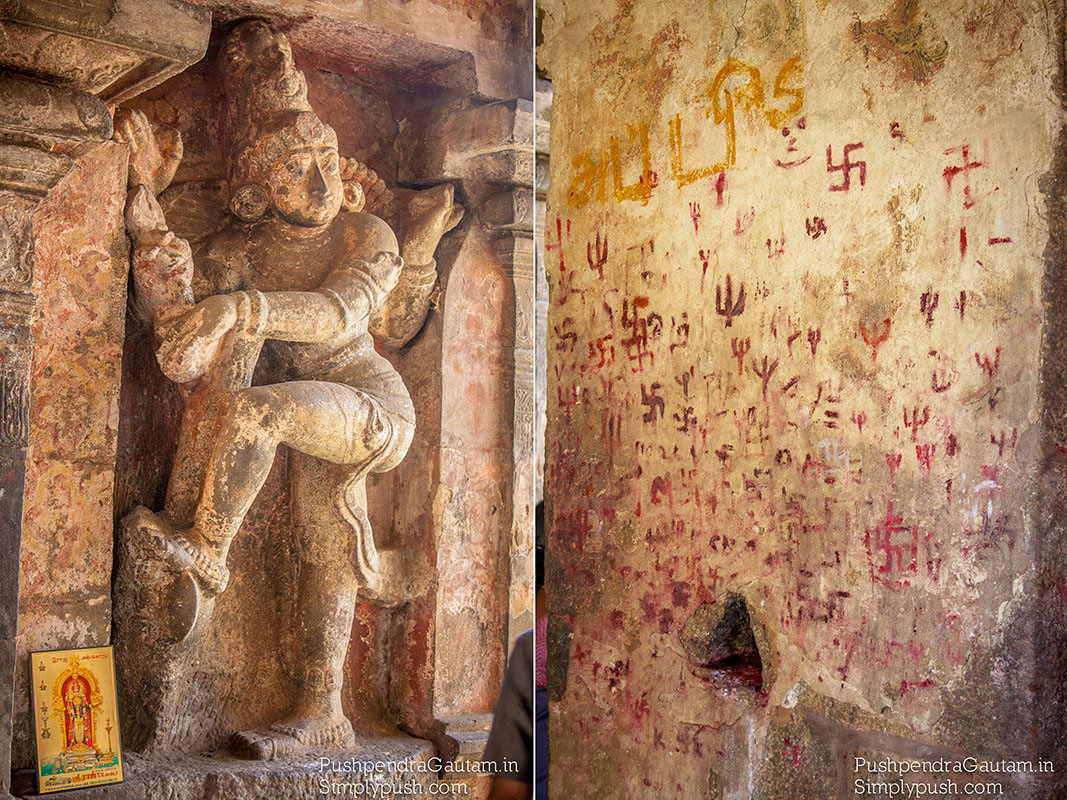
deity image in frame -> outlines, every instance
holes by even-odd
[[[113,652],[111,647],[31,653],[31,674],[38,768],[38,786],[40,794],[117,783],[123,780]]]

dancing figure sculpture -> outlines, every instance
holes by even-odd
[[[463,216],[449,186],[438,187],[424,197],[401,242],[383,219],[363,211],[363,186],[349,175],[354,165],[339,158],[336,134],[309,108],[305,78],[295,66],[285,37],[258,20],[239,24],[229,36],[222,57],[227,99],[230,220],[193,254],[188,245],[169,230],[155,195],[174,173],[174,157],[162,152],[147,120],[137,112],[123,112],[116,121],[117,137],[131,146],[130,195],[126,210],[136,288],[161,340],[157,357],[164,374],[181,385],[187,406],[165,506],[159,513],[138,507],[123,523],[139,549],[186,583],[199,599],[194,627],[202,629],[215,597],[227,589],[229,549],[270,471],[279,445],[288,446],[293,518],[300,562],[294,630],[299,661],[296,703],[289,714],[264,729],[236,734],[237,749],[249,757],[269,759],[317,748],[346,746],[354,740],[352,726],[341,710],[342,673],[356,596],[388,603],[403,599],[405,576],[400,552],[377,550],[366,512],[365,480],[370,473],[387,471],[401,463],[416,430],[413,404],[399,373],[376,351],[368,328],[374,318],[394,342],[410,338],[412,317],[425,310],[436,273],[432,255],[440,239]],[[265,341],[272,350],[277,382],[252,386],[251,379]]]

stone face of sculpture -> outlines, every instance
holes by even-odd
[[[359,210],[364,198],[359,182],[343,178],[335,133],[307,105],[305,80],[295,67],[285,38],[260,21],[237,25],[225,46],[223,64],[228,95],[231,211],[234,217],[192,257],[189,246],[169,231],[155,195],[173,173],[174,155],[162,151],[150,125],[140,113],[121,113],[116,135],[131,146],[131,191],[127,208],[135,284],[161,339],[157,357],[164,374],[181,385],[188,402],[165,507],[158,513],[139,507],[123,522],[141,560],[154,559],[198,597],[194,630],[203,631],[215,596],[227,590],[229,549],[272,466],[278,445],[289,446],[293,523],[298,532],[300,567],[294,630],[302,663],[296,702],[289,715],[262,730],[236,734],[235,747],[247,757],[270,758],[353,742],[353,731],[341,708],[342,671],[356,595],[386,603],[404,598],[406,577],[400,552],[377,551],[366,513],[365,477],[399,465],[416,429],[413,404],[400,376],[375,349],[368,327],[373,317],[393,331],[392,342],[406,342],[428,303],[427,275],[436,277],[432,256],[440,238],[463,215],[447,186],[423,193],[401,245],[384,220]],[[267,341],[279,370],[271,383],[251,387],[251,374]]]

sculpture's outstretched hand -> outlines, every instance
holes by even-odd
[[[201,377],[207,372],[215,361],[226,335],[233,329],[238,319],[237,304],[232,296],[223,294],[206,298],[188,312],[159,327],[163,341],[157,352],[157,359],[164,374],[176,383],[185,383]]]
[[[171,183],[183,154],[183,145],[179,132],[164,125],[153,125],[141,111],[119,107],[115,112],[113,140],[129,145],[130,151],[128,173],[128,185],[132,188],[143,185],[147,187],[155,197]]]
[[[401,249],[401,253],[406,263],[414,266],[429,264],[443,235],[459,224],[464,215],[463,207],[454,203],[454,187],[450,184],[442,184],[429,190],[417,192],[411,199],[408,211],[408,220]]]

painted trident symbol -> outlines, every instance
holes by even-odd
[[[741,315],[745,308],[745,290],[744,283],[741,283],[736,303],[734,302],[733,295],[731,277],[727,274],[725,292],[725,306],[723,302],[721,284],[716,286],[716,310],[717,314],[726,318],[725,327],[730,327],[734,317]]]

